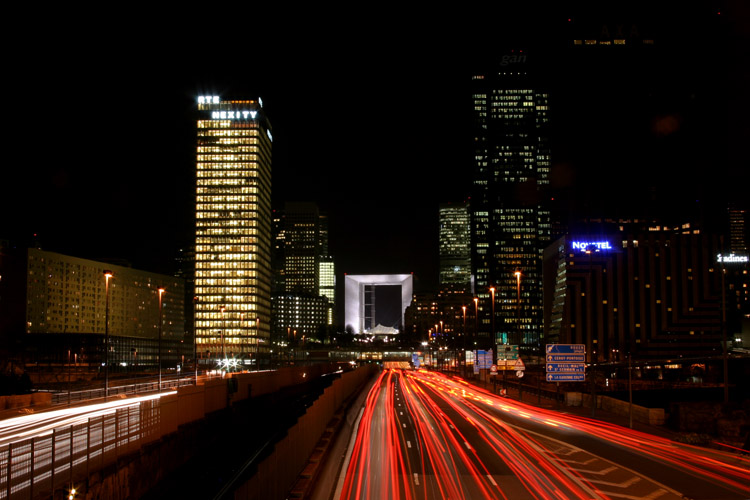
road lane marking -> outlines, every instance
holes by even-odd
[[[659,490],[646,497],[638,497],[642,499],[652,500],[665,494],[661,492],[671,493],[679,498],[685,498],[683,494],[676,490],[643,473],[639,472],[619,464],[617,468],[630,473],[647,481],[653,485],[659,487]],[[586,454],[604,462],[613,463],[589,451],[587,451],[549,436],[532,431],[526,431],[531,434],[558,444],[559,447],[575,450],[574,453],[581,453]],[[636,497],[630,497],[623,495],[608,493],[609,496],[617,496],[625,498],[632,498],[632,500],[636,500]],[[570,478],[577,482],[577,479],[566,470],[561,471]],[[552,455],[557,455],[562,454],[558,451],[554,451]],[[511,428],[517,429],[518,426],[510,425]]]
[[[487,477],[493,486],[497,486],[497,484],[491,475],[488,474]]]
[[[411,442],[407,440],[407,447],[410,448],[412,447],[411,443],[409,443]]]
[[[609,486],[624,488],[626,488],[640,481],[642,479],[639,477],[632,477],[632,478],[621,483],[608,482],[606,481],[592,479],[588,479],[589,482]]]
[[[617,469],[616,465],[611,467],[607,468],[600,471],[596,471],[592,470],[575,468],[571,467],[568,469],[575,471],[588,474],[604,475],[609,473]]]
[[[468,447],[466,448],[470,450],[472,449],[468,442],[465,441],[465,446]]]
[[[588,465],[597,460],[596,458],[592,458],[588,460],[583,462],[569,459],[561,459],[561,461],[568,463],[582,465]]]
[[[646,496],[635,496],[613,493],[605,492],[609,497],[613,497],[622,498],[628,500],[654,500],[664,495],[670,493],[663,489],[659,489],[650,494]],[[681,498],[687,498],[686,496]]]
[[[415,485],[419,486],[419,482],[418,475],[419,474],[415,473],[413,474],[414,478]]]

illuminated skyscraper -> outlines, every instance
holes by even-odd
[[[195,301],[197,357],[207,364],[226,357],[247,361],[253,358],[265,359],[268,351],[270,333],[271,265],[271,149],[272,143],[271,126],[265,115],[260,100],[222,100],[216,96],[202,96],[198,98],[197,147],[196,254]]]
[[[320,213],[318,206],[311,202],[286,202],[283,212],[276,212],[274,223],[274,253],[276,286],[274,292],[274,322],[272,326],[278,337],[288,336],[288,331],[295,331],[308,337],[317,336],[323,326],[333,324],[334,318],[335,280],[333,259],[328,255],[328,220],[326,215]],[[320,304],[326,304],[322,310]]]
[[[439,280],[441,289],[466,292],[471,292],[471,265],[469,212],[467,203],[446,203],[439,206],[439,249],[440,267]]]
[[[748,250],[747,239],[747,217],[748,211],[742,206],[736,203],[731,203],[728,211],[729,219],[729,248],[732,253],[740,255],[747,255]]]
[[[551,162],[548,138],[548,94],[535,87],[530,80],[525,52],[516,51],[505,55],[487,72],[473,76],[474,170],[471,203],[472,260],[479,311],[479,333],[502,343],[518,344],[536,348],[540,339],[542,314],[542,256],[551,232],[550,213],[545,192],[548,188]],[[490,287],[494,287],[495,302],[493,306]]]

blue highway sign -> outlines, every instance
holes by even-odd
[[[585,381],[585,373],[546,373],[546,380],[549,382],[558,382]]]
[[[585,373],[585,365],[582,363],[546,363],[546,373]]]
[[[585,344],[546,344],[546,353],[551,354],[585,354]]]
[[[551,362],[562,363],[585,363],[585,354],[546,354],[546,360],[549,364]]]

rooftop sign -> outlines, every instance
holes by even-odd
[[[571,241],[571,248],[574,250],[587,251],[590,247],[594,247],[597,250],[611,250],[612,247],[609,241]]]
[[[746,255],[737,255],[733,254],[728,255],[724,255],[720,254],[717,255],[717,262],[722,263],[746,263],[750,262],[750,258]]]
[[[211,118],[215,120],[238,119],[255,119],[257,115],[258,111],[213,111],[211,114]]]

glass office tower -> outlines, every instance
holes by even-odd
[[[271,156],[272,134],[260,100],[222,100],[216,96],[202,96],[198,98],[197,147],[195,320],[196,324],[196,347],[200,363],[209,366],[223,359],[233,359],[248,365],[258,366],[266,359],[270,343],[271,251]]]
[[[479,335],[489,337],[489,343],[507,343],[525,346],[527,352],[538,348],[542,331],[542,252],[550,239],[551,225],[548,193],[551,162],[548,135],[548,94],[536,87],[530,77],[525,52],[515,51],[501,57],[495,66],[473,77],[474,171],[471,202],[472,264],[478,301]]]

